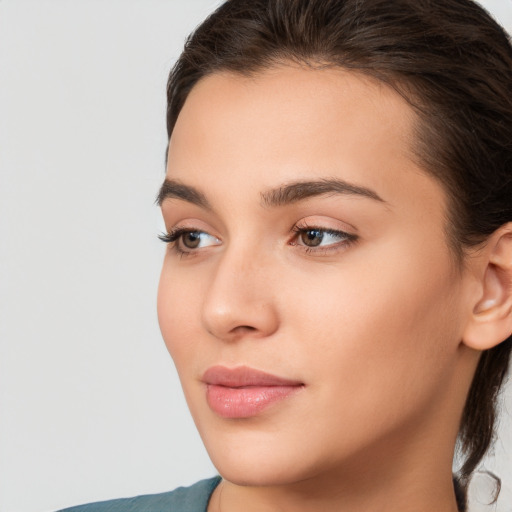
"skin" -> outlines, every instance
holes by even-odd
[[[415,115],[407,103],[389,88],[342,69],[314,69],[285,64],[248,78],[221,72],[204,78],[191,92],[178,119],[169,144],[167,178],[198,190],[209,205],[170,192],[161,204],[167,230],[181,228],[205,232],[197,249],[186,248],[183,237],[169,244],[163,265],[158,297],[158,315],[164,340],[175,362],[190,410],[209,454],[224,480],[210,502],[209,511],[254,510],[335,511],[457,511],[451,479],[453,452],[460,417],[479,353],[462,342],[481,290],[472,265],[459,266],[448,244],[446,233],[446,196],[440,184],[420,168],[412,152]],[[304,383],[300,391],[249,419],[223,419],[209,408],[202,376],[214,364],[231,368],[243,365]],[[333,192],[273,206],[261,197],[292,182],[334,179],[373,191],[379,199],[360,194]],[[354,239],[325,235],[320,245],[309,249],[295,229],[312,228],[348,232]]]

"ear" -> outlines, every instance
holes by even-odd
[[[497,345],[509,337],[512,333],[512,222],[503,226],[491,235],[482,250],[477,257],[479,261],[479,293],[472,305],[473,309],[465,330],[462,341],[466,346],[480,351],[489,349]]]

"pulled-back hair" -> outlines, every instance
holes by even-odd
[[[203,22],[187,40],[184,51],[169,76],[168,88],[167,129],[170,138],[179,114],[191,89],[202,78],[216,72],[227,71],[247,75],[290,61],[309,66],[332,66],[357,71],[387,84],[404,97],[418,114],[414,153],[421,166],[442,184],[450,199],[447,239],[459,264],[464,265],[465,250],[482,242],[499,227],[512,220],[512,46],[506,32],[478,5],[470,0],[228,0]],[[464,496],[470,476],[490,446],[494,431],[497,397],[507,372],[512,342],[511,336],[496,347],[482,353],[467,399],[460,424],[459,443],[463,458],[457,485]]]

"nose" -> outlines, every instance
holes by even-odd
[[[245,337],[256,338],[264,338],[271,335],[278,329],[279,321],[275,296],[275,280],[272,276],[272,265],[259,257],[253,252],[242,248],[238,250],[234,248],[227,250],[219,259],[211,276],[211,280],[204,298],[202,313],[202,319],[205,329],[216,338],[226,341],[235,341]]]

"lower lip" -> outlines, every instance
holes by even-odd
[[[236,388],[209,384],[207,387],[206,396],[209,407],[218,415],[225,418],[246,418],[255,416],[271,405],[281,401],[300,390],[304,386],[251,386]]]

